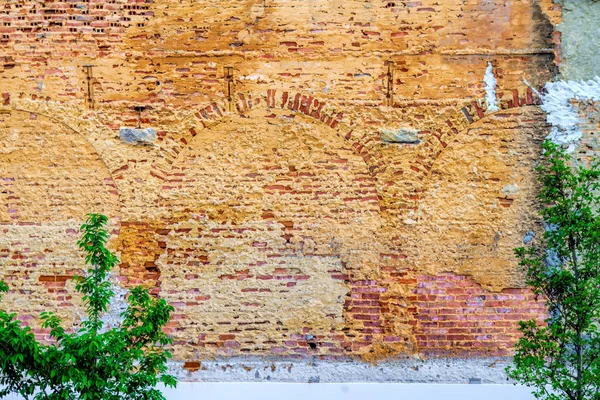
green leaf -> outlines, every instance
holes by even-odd
[[[126,398],[142,398],[163,399],[162,394],[152,388],[160,381],[172,387],[177,384],[174,378],[165,374],[167,358],[171,355],[163,346],[172,342],[161,330],[168,323],[170,314],[174,310],[163,300],[154,300],[144,288],[133,288],[129,301],[129,307],[123,314],[125,322],[120,326],[101,333],[102,324],[101,318],[114,294],[108,281],[108,273],[119,262],[117,257],[105,247],[109,236],[105,227],[109,219],[99,214],[88,214],[86,222],[81,227],[82,236],[78,243],[80,249],[86,252],[85,261],[90,267],[86,276],[74,278],[76,290],[81,294],[88,316],[76,333],[67,333],[61,325],[63,321],[51,312],[41,312],[43,328],[49,328],[56,341],[49,345],[40,345],[28,327],[21,327],[16,315],[0,310],[0,383],[6,387],[0,394],[18,393],[28,395],[48,389],[54,399],[100,399],[100,392],[107,399],[123,398],[115,393],[127,394]],[[0,280],[0,294],[7,291],[8,287]]]
[[[574,162],[565,151],[547,140],[543,145],[544,161],[537,167],[538,177],[541,186],[538,198],[542,207],[539,212],[547,227],[540,240],[530,247],[514,249],[520,265],[527,269],[527,282],[536,294],[545,298],[549,316],[543,324],[534,320],[518,322],[523,337],[518,341],[513,365],[507,368],[507,374],[516,381],[532,387],[537,398],[553,400],[566,399],[598,399],[600,391],[600,338],[598,329],[600,313],[600,219],[598,213],[600,198],[598,194],[600,171],[598,160],[588,168],[573,166]]]

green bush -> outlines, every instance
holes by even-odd
[[[533,320],[519,322],[523,336],[517,344],[514,365],[507,368],[508,375],[519,382],[533,387],[537,398],[552,400],[566,399],[575,400],[600,400],[600,337],[598,324],[600,315],[600,217],[598,212],[600,204],[599,187],[600,163],[596,162],[589,168],[574,168],[568,155],[558,146],[549,142],[544,142],[544,160],[537,169],[542,188],[538,197],[542,204],[541,215],[546,226],[542,240],[532,246],[515,250],[521,265],[527,268],[527,282],[546,302],[549,316],[543,325]]]
[[[108,234],[105,228],[108,218],[104,215],[90,214],[85,224],[81,225],[82,237],[78,242],[79,248],[86,252],[85,262],[89,267],[86,276],[73,278],[76,282],[76,290],[82,294],[88,318],[84,320],[77,332],[69,333],[62,327],[60,318],[51,312],[41,313],[42,327],[50,330],[52,344],[39,344],[28,326],[23,328],[15,316],[0,309],[0,388],[0,398],[12,393],[17,393],[28,399],[80,399],[84,400],[105,399],[164,399],[163,395],[155,386],[160,382],[169,387],[176,387],[176,379],[167,373],[167,360],[172,355],[164,348],[172,342],[162,329],[168,322],[173,308],[163,299],[155,299],[142,287],[133,288],[127,297],[128,307],[122,314],[122,321],[118,327],[106,327],[101,318],[106,311],[114,294],[108,279],[109,272],[118,262],[117,257],[106,248]],[[0,295],[8,291],[8,287],[0,280]]]

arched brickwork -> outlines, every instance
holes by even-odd
[[[89,113],[85,111],[83,104],[79,103],[68,104],[49,101],[33,100],[25,98],[10,98],[8,102],[10,112],[24,112],[42,116],[62,125],[81,137],[86,140],[95,151],[113,179],[126,162],[126,158],[118,151],[117,147],[121,145],[119,140],[116,139],[113,131],[100,121],[96,119],[95,113]],[[116,179],[112,181],[118,187],[118,196],[122,191],[119,180]]]
[[[3,5],[0,66],[0,114],[12,108],[46,116],[84,137],[72,147],[75,154],[84,147],[99,155],[92,164],[118,196],[115,213],[122,221],[116,248],[120,252],[122,281],[127,286],[146,284],[178,305],[170,330],[176,333],[179,360],[199,360],[199,355],[262,354],[320,359],[361,356],[374,361],[421,351],[435,356],[457,340],[467,356],[501,343],[505,352],[516,332],[503,336],[521,306],[533,306],[525,290],[505,289],[517,280],[486,282],[482,270],[494,280],[500,269],[485,261],[479,271],[468,269],[464,260],[479,256],[507,210],[515,212],[517,201],[500,194],[504,188],[497,180],[487,187],[457,166],[475,151],[506,155],[492,146],[460,142],[511,109],[536,102],[531,91],[520,88],[524,78],[538,87],[553,79],[560,6],[549,0],[538,2],[467,2],[427,0],[423,2],[334,2],[327,0],[300,1],[124,0],[62,1],[27,0]],[[38,217],[48,210],[26,219],[14,241],[36,241],[64,253],[44,253],[40,259],[80,265],[71,252],[77,229],[70,229],[63,242],[51,242],[55,234],[66,234],[66,224]],[[480,99],[485,89],[481,79],[491,61],[503,112],[489,116]],[[438,247],[446,234],[474,227],[476,251],[459,253]],[[470,204],[463,197],[474,187],[483,204],[497,206],[491,219],[483,212],[462,213],[476,222],[462,224],[450,209]],[[139,145],[119,139],[119,128],[138,124],[158,130],[158,139]],[[17,266],[24,276],[39,267],[19,243],[2,265]],[[381,143],[380,134],[406,126],[420,131],[419,143]],[[45,272],[48,291],[68,287],[67,275]],[[240,137],[260,118],[266,135],[240,144]],[[102,200],[106,186],[80,185],[88,200]],[[285,121],[285,133],[299,133],[280,147],[272,128]],[[482,169],[491,175],[513,170],[502,161]],[[2,198],[7,205],[19,194],[3,181]],[[481,317],[474,324],[460,319],[482,306]],[[219,136],[224,146],[209,152],[204,145]],[[51,301],[70,301],[63,291],[56,290]],[[444,333],[442,323],[456,324],[457,331]],[[493,328],[479,336],[472,332],[490,323]],[[314,152],[303,149],[312,131]],[[421,211],[448,218],[424,220]],[[76,179],[80,170],[74,167],[63,176]],[[52,181],[45,174],[31,175],[41,183]],[[93,201],[83,201],[70,209],[89,208]],[[226,311],[221,315],[208,306],[211,301]],[[16,228],[12,224],[3,233],[10,239]],[[32,310],[29,304],[17,304],[15,309]],[[459,188],[455,192],[444,187],[445,181]],[[83,172],[91,158],[81,157]],[[51,189],[72,188],[62,182]],[[138,117],[136,106],[148,106]],[[447,254],[463,256],[448,262]],[[225,100],[233,83],[233,98]],[[28,287],[18,287],[26,299]],[[528,130],[519,125],[514,133]]]
[[[414,208],[418,208],[418,203],[427,184],[428,178],[436,161],[444,151],[456,138],[462,132],[466,132],[479,121],[494,113],[498,113],[515,108],[540,104],[540,100],[529,86],[519,90],[515,89],[510,92],[512,96],[508,98],[502,97],[499,102],[499,111],[491,112],[486,109],[485,102],[476,100],[456,111],[440,124],[439,128],[432,131],[421,132],[422,135],[429,138],[420,148],[410,166],[410,175],[409,179],[416,183],[412,193],[408,194],[414,202]]]
[[[397,246],[389,246],[390,240],[401,240],[403,233],[395,225],[385,229],[396,229],[395,233],[386,232],[385,244],[372,260],[377,269],[364,274],[360,270],[346,271],[348,264],[342,257],[338,259],[343,263],[337,279],[350,285],[351,289],[344,305],[346,324],[350,320],[351,331],[357,334],[351,338],[345,334],[319,335],[319,339],[332,351],[326,354],[332,357],[361,354],[377,359],[416,349],[415,345],[425,346],[419,338],[414,339],[407,327],[415,323],[413,315],[419,297],[412,298],[410,292],[424,277],[407,267],[404,259],[412,257]],[[318,101],[312,100],[313,107],[306,107],[310,97],[267,91],[265,95],[236,94],[235,112],[224,111],[230,106],[226,103],[215,103],[194,112],[175,126],[165,127],[166,131],[160,132],[155,152],[166,157],[153,160],[157,168],[150,174],[160,183],[157,187],[157,197],[169,185],[178,185],[174,169],[188,147],[201,136],[210,133],[233,118],[239,118],[242,124],[253,119],[255,113],[285,115],[301,124],[314,121],[318,131],[335,138],[357,157],[371,181],[370,186],[380,190],[374,182],[387,166],[379,164],[380,139],[377,132],[358,127],[334,109],[328,109]],[[179,234],[200,234],[198,227],[176,226],[170,222],[152,217],[148,220],[127,220],[122,224],[119,248],[123,255],[122,270],[129,286],[141,283],[155,285],[154,293],[167,289],[161,287],[161,258],[170,251],[169,236],[180,230]],[[82,130],[84,137],[98,149],[115,178],[121,177],[126,169],[127,162],[118,146],[126,146],[113,136],[115,132],[93,118],[94,113],[87,113],[65,106],[52,114],[52,103],[17,100],[14,107],[28,108],[46,113]],[[484,111],[482,120],[476,102],[472,107],[458,110],[448,120],[463,122],[449,124],[435,138],[415,147],[416,155],[412,165],[422,167],[426,174],[419,175],[419,171],[403,176],[403,180],[414,181],[417,205],[428,183],[430,174],[440,156],[461,133],[477,126],[487,119]],[[231,338],[227,332],[216,336],[196,340],[195,345],[223,347],[222,355],[230,354],[244,347],[234,343],[238,337]],[[298,337],[289,341],[291,348],[270,343],[273,354],[291,354],[296,348],[300,353],[308,346]],[[279,237],[285,240],[297,226],[287,226],[289,219],[273,220],[273,224],[281,224]],[[229,283],[248,278],[235,274],[222,274],[222,282]],[[202,293],[190,293],[194,299],[189,303],[202,303]],[[272,280],[287,277],[282,269],[281,274],[274,274]],[[506,111],[511,103],[504,101],[501,106]],[[174,322],[170,329],[177,329],[178,322]],[[330,269],[334,275],[337,267],[332,265]],[[159,211],[155,216],[165,214]]]
[[[308,94],[274,89],[270,89],[265,92],[255,93],[235,93],[231,106],[224,100],[200,107],[172,130],[172,134],[163,134],[158,140],[161,151],[165,156],[165,165],[160,166],[164,168],[173,163],[183,147],[193,139],[201,129],[218,122],[231,115],[243,115],[248,111],[260,108],[267,110],[273,109],[288,110],[295,114],[301,114],[335,131],[336,135],[347,141],[352,147],[354,152],[360,156],[368,166],[370,173],[375,174],[382,164],[377,161],[376,147],[379,141],[378,135],[358,125],[352,120],[345,116],[343,110],[336,109],[325,101]],[[227,111],[231,107],[235,108],[233,112]]]
[[[472,125],[462,133],[456,136],[436,160],[426,181],[417,213],[419,230],[415,237],[423,246],[420,257],[421,271],[441,271],[473,274],[475,279],[486,286],[495,288],[514,287],[523,281],[522,273],[516,267],[512,249],[522,243],[523,235],[537,227],[535,166],[540,150],[540,144],[546,134],[543,124],[544,114],[536,107],[525,107],[492,114]],[[476,268],[472,267],[474,263],[482,264]]]
[[[70,298],[74,291],[69,279],[76,274],[80,274],[84,268],[83,256],[77,247],[78,230],[87,213],[103,213],[111,217],[111,233],[118,232],[120,204],[117,189],[108,170],[94,148],[79,134],[71,128],[38,113],[13,110],[0,115],[0,193],[0,258],[2,262],[0,277],[8,283],[11,290],[5,300],[7,309],[22,310],[18,302],[26,301],[30,306],[19,318],[37,328],[36,333],[40,334],[38,316],[41,311],[56,311],[69,322],[76,319],[76,307],[80,305],[79,298]]]
[[[59,219],[80,218],[96,209],[114,217],[118,216],[119,194],[106,162],[91,144],[86,136],[56,118],[51,117],[42,112],[37,112],[15,108],[8,113],[0,114],[3,125],[2,133],[8,136],[3,144],[4,174],[13,174],[20,178],[15,181],[14,177],[6,176],[5,181],[17,186],[20,179],[28,188],[23,194],[29,196],[23,200],[24,207],[35,210],[22,215],[17,212],[4,221],[43,222]],[[86,193],[85,187],[97,187],[96,193]],[[38,174],[42,177],[41,182],[34,182]],[[52,196],[47,202],[43,196]]]
[[[523,237],[530,231],[540,232],[541,224],[537,216],[535,166],[539,156],[540,144],[547,133],[544,126],[545,114],[537,107],[525,106],[518,109],[506,109],[486,115],[453,137],[434,161],[423,185],[423,190],[419,199],[415,229],[411,233],[417,266],[412,301],[415,312],[415,335],[417,347],[421,353],[430,356],[507,356],[520,336],[515,327],[515,320],[544,319],[544,306],[524,285],[524,271],[518,266],[512,249],[523,244]]]
[[[147,240],[143,247],[150,251],[144,261],[134,260],[126,267],[127,280],[152,282],[176,307],[176,317],[172,327],[177,342],[194,333],[198,340],[181,347],[177,357],[186,358],[189,352],[228,355],[251,353],[296,356],[305,356],[306,344],[298,338],[309,329],[323,345],[318,354],[333,358],[369,350],[375,338],[384,335],[382,311],[378,298],[385,289],[378,280],[381,258],[392,254],[385,237],[379,237],[384,222],[381,218],[375,179],[353,144],[335,134],[335,124],[306,124],[307,118],[291,119],[285,110],[250,108],[257,100],[239,96],[247,105],[243,113],[208,124],[184,146],[165,174],[157,204],[163,220],[147,224],[127,224],[133,240]],[[281,301],[308,305],[298,308],[294,322],[287,317],[278,322],[278,311]],[[247,299],[253,292],[256,297],[254,302],[233,301],[241,296]],[[244,321],[241,325],[219,324],[227,319]],[[251,336],[258,327],[265,332],[262,339]],[[254,310],[262,310],[261,317],[253,316]],[[229,296],[218,296],[221,290],[226,290]]]

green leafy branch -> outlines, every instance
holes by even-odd
[[[167,373],[167,360],[172,356],[166,347],[172,344],[171,338],[163,332],[173,309],[165,300],[152,297],[146,288],[138,287],[131,290],[127,299],[128,307],[122,314],[122,323],[116,327],[104,330],[102,316],[106,313],[114,294],[108,279],[110,271],[118,262],[118,258],[105,247],[109,237],[106,227],[108,217],[98,214],[89,214],[87,220],[81,227],[82,237],[78,242],[79,248],[86,253],[85,262],[89,267],[85,276],[74,277],[76,290],[81,293],[88,317],[77,331],[69,333],[63,328],[61,319],[51,311],[41,313],[42,327],[49,330],[52,344],[39,344],[28,326],[23,327],[15,315],[0,310],[0,384],[3,388],[0,392],[0,398],[12,393],[18,393],[26,399],[47,400],[145,399],[154,400],[164,399],[162,393],[154,387],[160,382],[169,387],[176,387],[176,379]],[[0,301],[9,288],[0,280]]]
[[[546,226],[542,239],[531,247],[514,249],[520,265],[527,268],[527,282],[536,294],[545,298],[549,316],[543,325],[534,320],[520,322],[519,328],[523,335],[517,344],[514,365],[506,369],[509,376],[519,382],[532,387],[538,399],[600,400],[600,335],[598,330],[600,313],[600,218],[598,212],[600,182],[600,162],[593,163],[589,168],[572,166],[572,161],[566,152],[547,140],[543,145],[543,161],[537,169],[541,189],[538,198],[542,206],[540,213]]]

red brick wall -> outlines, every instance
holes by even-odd
[[[479,2],[433,1],[219,1],[25,1],[0,4],[0,177],[2,185],[0,224],[6,235],[0,241],[0,276],[14,287],[5,301],[36,329],[40,310],[57,309],[68,321],[77,320],[81,305],[68,278],[81,271],[81,257],[73,243],[85,212],[105,212],[114,220],[112,245],[121,259],[118,278],[126,288],[142,283],[174,305],[176,310],[168,329],[175,339],[174,358],[191,363],[212,356],[264,356],[332,359],[358,357],[372,361],[409,354],[476,356],[508,354],[517,336],[515,320],[544,313],[523,287],[523,272],[516,265],[511,249],[521,243],[523,233],[536,228],[532,167],[546,127],[532,90],[523,85],[524,77],[536,87],[551,79],[555,69],[554,27],[561,9],[550,0]],[[119,128],[139,125],[157,129],[156,143],[137,147],[119,140]],[[493,66],[501,112],[488,113],[484,100],[483,76],[489,61]],[[417,132],[419,143],[385,143],[380,132],[403,128]],[[226,66],[233,67],[231,99],[227,98]],[[501,189],[512,184],[520,186],[520,195],[506,196]],[[386,75],[390,61],[394,75],[388,91]],[[133,106],[146,105],[139,117]]]
[[[427,356],[505,356],[511,354],[511,349],[521,335],[514,328],[518,321],[534,319],[542,323],[545,315],[545,309],[542,299],[537,298],[529,289],[505,289],[499,292],[491,292],[483,289],[469,277],[445,273],[435,276],[418,276],[417,288],[413,291],[416,307],[416,338],[419,346]]]

